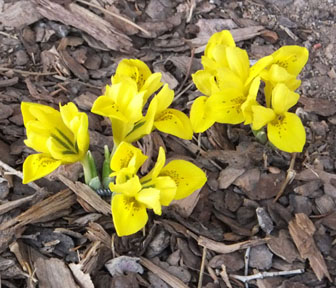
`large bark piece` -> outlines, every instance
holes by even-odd
[[[89,10],[74,3],[64,6],[60,5],[53,1],[45,0],[35,0],[38,12],[42,15],[50,20],[58,21],[77,28],[85,32],[106,45],[108,49],[125,52],[130,52],[134,50],[132,43],[129,37],[119,32],[109,23]]]

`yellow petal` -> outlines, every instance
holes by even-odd
[[[141,89],[148,77],[152,74],[150,70],[146,64],[142,61],[137,59],[124,59],[119,62],[115,75],[112,79],[112,84],[114,84],[122,82],[125,77],[129,77],[133,79],[137,84],[139,90]]]
[[[88,118],[86,114],[84,113],[82,113],[79,120],[80,125],[79,126],[79,130],[78,128],[77,133],[75,136],[77,140],[77,144],[80,151],[83,155],[85,155],[89,147],[90,137],[89,139],[88,124]]]
[[[166,83],[163,88],[160,91],[155,97],[157,100],[157,109],[156,114],[158,114],[160,113],[164,110],[168,108],[173,101],[174,97],[174,91],[171,89],[169,87]]]
[[[113,196],[111,206],[112,213],[114,225],[118,236],[125,236],[133,234],[137,232],[143,228],[146,224],[148,220],[148,217],[145,205],[141,204],[141,203],[134,200],[134,199],[121,194],[116,194],[118,195]]]
[[[78,150],[76,150],[75,146],[72,146],[67,143],[60,138],[55,135],[55,137],[50,137],[47,141],[46,145],[47,143],[48,150],[52,158],[59,160],[60,160],[65,164],[74,163],[81,160],[83,156]]]
[[[33,154],[28,156],[25,160],[23,164],[23,185],[41,178],[49,174],[53,171],[57,169],[62,163],[60,160],[56,160],[50,157],[50,155],[46,154]]]
[[[128,143],[124,142],[121,142],[118,146],[114,154],[111,159],[110,166],[111,170],[114,171],[118,171],[122,169],[122,168],[126,168],[130,166],[130,164],[135,168],[135,172],[137,171],[146,160],[147,156],[143,154],[141,150]]]
[[[71,123],[74,118],[80,115],[80,113],[77,108],[75,104],[71,102],[70,102],[63,106],[60,104],[59,103],[60,115],[61,113],[62,120],[67,127],[72,130],[72,126]]]
[[[155,179],[157,177],[164,166],[166,159],[165,152],[164,148],[160,146],[158,155],[157,160],[154,166],[150,172],[145,176],[141,178],[141,183],[147,182],[151,180],[151,179]]]
[[[272,92],[272,107],[275,113],[278,114],[282,114],[287,111],[292,107],[298,102],[300,95],[288,89],[286,85],[281,83],[278,83],[274,88]]]
[[[308,50],[306,48],[294,45],[292,46],[284,46],[279,49],[272,54],[273,58],[273,63],[277,64],[282,67],[286,69],[289,73],[294,75],[297,76],[301,71],[305,64],[307,63],[309,54]]]
[[[222,90],[218,93],[211,95],[208,100],[208,105],[210,108],[209,113],[213,119],[217,122],[221,123],[234,124],[238,124],[244,121],[244,117],[241,109],[241,105],[245,102],[246,98],[243,94],[243,91],[236,89],[227,88]]]
[[[180,138],[188,140],[192,139],[193,132],[189,118],[182,112],[178,110],[169,108],[159,113],[155,118],[154,125],[159,131],[173,135]]]
[[[144,117],[136,123],[135,123],[133,127],[127,134],[124,139],[124,141],[129,142],[134,142],[138,140],[144,136],[149,134],[152,132],[154,123],[154,118],[156,113],[157,107],[157,99],[154,97],[150,103],[148,109],[146,116]]]
[[[255,77],[259,76],[262,71],[273,62],[273,56],[269,55],[269,56],[264,57],[257,61],[249,70],[249,75],[247,80],[246,81],[245,85],[249,85],[249,84]]]
[[[213,58],[212,53],[214,47],[221,45],[225,47],[235,47],[235,42],[230,31],[226,30],[223,30],[223,31],[215,33],[211,36],[206,46],[204,54],[206,57]]]
[[[276,116],[276,115],[272,109],[263,107],[264,106],[258,105],[256,105],[251,107],[253,114],[252,130],[258,130],[260,129],[268,123],[272,121]]]
[[[236,89],[243,90],[244,86],[244,84],[243,79],[242,79],[233,71],[226,67],[221,67],[217,69],[216,78],[216,82],[218,86],[218,87],[217,91],[212,90],[213,93],[219,92],[224,89],[231,88]]]
[[[301,82],[300,80],[296,79],[296,76],[287,72],[287,70],[282,67],[276,64],[273,64],[267,72],[267,77],[264,72],[262,74],[264,77],[266,81],[270,81],[274,87],[277,83],[284,83],[289,89],[294,91],[295,90],[300,86]]]
[[[135,197],[142,187],[139,179],[138,176],[135,176],[123,183],[117,184],[111,183],[110,182],[109,187],[111,191],[119,194],[123,194],[128,197]]]
[[[214,89],[216,87],[216,83],[214,77],[214,75],[204,70],[198,70],[196,73],[192,74],[192,79],[198,90],[205,95],[210,96],[213,91],[213,87]]]
[[[241,105],[241,109],[245,120],[244,124],[247,125],[252,123],[253,119],[253,117],[252,106],[257,105],[258,105],[258,102],[256,100],[259,89],[260,83],[260,77],[256,77],[252,82],[250,87],[248,96],[245,102]]]
[[[162,211],[161,210],[160,196],[160,192],[158,189],[152,188],[148,188],[141,190],[135,197],[136,200],[141,203],[145,205],[147,208],[152,209],[153,209],[154,213],[158,215],[161,215]]]
[[[21,109],[23,117],[24,125],[26,126],[29,122],[34,120],[37,121],[41,122],[46,128],[63,127],[64,125],[61,118],[60,112],[53,108],[48,106],[36,103],[25,102],[21,102]]]
[[[93,104],[91,111],[93,113],[103,116],[110,117],[110,118],[119,120],[125,122],[129,121],[128,120],[126,115],[124,115],[123,111],[122,111],[120,106],[110,97],[106,96],[99,96]]]
[[[208,97],[204,96],[202,96],[195,99],[195,100],[191,107],[190,114],[190,119],[192,127],[194,132],[197,133],[203,132],[212,126],[215,122],[215,121],[211,116],[209,113],[209,107],[207,104]]]
[[[267,132],[268,136],[270,142],[279,149],[290,153],[295,152],[302,152],[306,139],[306,135],[305,130],[302,123],[300,119],[296,114],[292,113],[286,112],[276,122],[274,121],[268,124],[267,128]]]
[[[226,50],[226,55],[228,63],[230,69],[238,75],[243,81],[244,82],[246,81],[249,73],[249,68],[250,64],[249,63],[249,59],[246,51],[240,48],[236,47],[228,47]]]
[[[74,140],[77,144],[80,154],[86,154],[89,146],[88,120],[87,113],[79,112],[75,104],[71,102],[63,106],[60,105],[60,110],[61,116],[63,121],[67,127],[71,131],[73,135],[69,137],[74,136]],[[66,135],[66,131],[62,131],[65,135]]]
[[[113,140],[114,146],[116,147],[123,141],[125,141],[125,138],[128,133],[133,129],[134,125],[134,123],[120,121],[120,120],[112,118],[110,118],[112,128]]]
[[[150,184],[160,191],[160,201],[161,205],[168,206],[175,197],[177,188],[175,181],[170,177],[168,176],[159,176],[150,182]],[[148,184],[144,185],[145,186]]]
[[[118,66],[115,74],[112,78],[112,85],[119,83],[124,82],[126,78],[130,78],[136,83],[138,92],[143,92],[144,103],[146,103],[147,99],[156,91],[162,86],[161,77],[162,77],[161,73],[152,73],[148,67],[143,61],[136,59],[123,59]]]
[[[43,126],[43,124],[37,121],[30,121],[30,122],[26,124],[26,130],[27,138],[28,139],[24,140],[25,145],[33,149],[38,152],[45,153],[49,153],[48,148],[46,143],[50,136],[50,129],[45,129],[47,128]]]
[[[144,94],[143,99],[144,97],[143,103],[145,104],[150,96],[160,88],[163,84],[161,81],[162,74],[160,73],[154,73],[148,77],[143,86],[140,90],[140,92],[144,92]]]
[[[207,180],[205,173],[198,167],[192,163],[184,160],[173,160],[164,167],[163,168],[158,176],[168,176],[173,179],[177,187],[176,194],[174,199],[178,200],[184,198],[188,196],[196,190],[201,188],[205,184]]]

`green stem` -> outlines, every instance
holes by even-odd
[[[85,182],[88,185],[92,188],[96,190],[101,188],[101,184],[100,180],[98,176],[97,170],[94,159],[90,151],[87,152],[87,153],[81,162],[81,163],[83,167]]]
[[[104,148],[104,160],[102,170],[102,179],[104,188],[108,188],[110,181],[111,183],[111,178],[109,177],[111,173],[110,165],[111,155],[109,151],[109,149],[107,145],[105,145]]]
[[[88,151],[84,158],[81,161],[82,167],[83,167],[85,183],[88,185],[89,185],[90,181],[93,177],[92,176],[91,170],[90,166],[91,168],[89,161],[90,163],[89,156],[89,151]]]

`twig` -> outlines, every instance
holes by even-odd
[[[221,265],[222,271],[221,273],[220,271],[220,275],[228,288],[232,288],[232,286],[229,279],[227,272],[226,267],[224,264]]]
[[[287,171],[287,174],[285,179],[283,183],[273,202],[274,203],[281,197],[285,189],[289,183],[291,183],[295,177],[296,173],[294,169],[295,160],[296,160],[297,153],[292,153],[292,156],[289,168]]]
[[[205,247],[203,247],[203,251],[201,265],[199,275],[198,288],[202,288],[203,277],[205,262],[206,262],[206,258],[207,248]]]
[[[101,90],[104,87],[97,86],[87,83],[83,82],[79,80],[66,78],[66,77],[58,75],[56,75],[52,76],[58,80],[64,81],[63,85],[67,85],[72,83],[71,82],[77,83],[90,88],[93,88]],[[57,74],[56,72],[55,74]]]
[[[223,243],[214,241],[203,236],[199,236],[198,241],[198,245],[205,247],[209,249],[218,253],[225,254],[231,253],[238,250],[245,249],[249,247],[252,247],[260,245],[266,243],[269,238],[258,239],[254,239],[236,243],[234,244],[227,245]]]
[[[190,0],[190,7],[189,14],[187,18],[186,23],[189,23],[191,21],[194,9],[196,8],[196,0]]]
[[[251,247],[248,247],[246,250],[244,257],[245,266],[244,271],[244,275],[246,276],[248,275],[248,271],[249,259]],[[248,288],[249,286],[247,282],[245,284],[245,288]]]
[[[22,179],[23,179],[23,173],[20,171],[18,171],[7,164],[0,160],[0,167],[1,167],[8,172],[4,174],[10,175],[14,175]],[[29,182],[31,183],[26,184],[36,190],[40,190],[41,189],[38,185],[33,182]]]
[[[1,31],[0,30],[0,35],[6,36],[6,37],[18,40],[18,37],[14,35],[12,35],[8,33]]]
[[[263,279],[267,277],[272,277],[283,276],[300,274],[304,273],[305,270],[303,269],[297,269],[295,270],[284,271],[270,272],[263,272],[252,275],[247,276],[235,275],[231,275],[231,277],[232,277],[243,282],[244,283],[248,282],[252,280],[261,279]]]
[[[186,86],[181,92],[176,92],[176,96],[175,96],[173,101],[175,102],[177,100],[187,91],[195,84],[192,82]]]
[[[28,71],[17,69],[10,68],[6,67],[0,67],[0,71],[12,71],[12,72],[21,74],[26,75],[30,75],[43,76],[54,75],[58,73],[54,72],[36,72]]]
[[[145,29],[138,25],[134,23],[130,20],[124,17],[99,6],[95,4],[93,4],[83,0],[77,0],[75,1],[86,5],[97,9],[118,19],[136,28],[149,36],[151,35],[151,33]]]

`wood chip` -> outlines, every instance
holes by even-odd
[[[58,178],[67,186],[79,197],[87,203],[97,211],[100,212],[105,215],[111,215],[111,210],[110,205],[106,202],[95,192],[88,186],[80,182],[73,182],[68,179],[62,175],[58,175]]]
[[[125,52],[134,52],[133,46],[130,38],[125,35],[120,33],[109,23],[89,10],[74,3],[70,3],[67,7],[58,4],[54,1],[44,0],[33,0],[38,4],[37,9],[39,13],[50,20],[58,21],[77,28],[87,33],[92,36],[97,40],[102,42],[110,49]]]
[[[220,172],[219,179],[218,177],[219,187],[221,189],[226,189],[240,176],[245,172],[245,169],[237,169],[232,167],[228,167],[226,168]]]
[[[16,224],[15,228],[21,227],[28,224],[35,223],[50,221],[52,219],[57,219],[60,215],[61,212],[69,208],[76,203],[76,197],[69,189],[65,189],[53,195],[34,205],[30,208],[13,219],[3,223],[0,226],[0,231],[12,226]]]
[[[77,287],[77,286],[74,280],[71,272],[67,265],[63,261],[56,258],[52,258],[46,259],[42,258],[38,258],[34,264],[36,271],[36,275],[39,281],[39,288],[54,288],[73,287]]]
[[[73,275],[78,283],[79,283],[81,288],[94,288],[94,285],[91,278],[90,274],[87,274],[85,273],[81,270],[82,266],[81,264],[70,263],[69,266]]]
[[[149,270],[158,276],[172,287],[175,288],[188,288],[188,286],[186,285],[180,280],[176,277],[167,272],[167,271],[156,265],[154,263],[147,259],[143,257],[139,258],[142,260],[139,262]]]
[[[28,0],[26,1],[14,1],[15,4],[11,6],[2,13],[0,15],[0,21],[4,26],[8,26],[12,27],[17,28],[29,25],[37,21],[43,17],[37,12],[36,5],[33,1]]]
[[[317,278],[321,281],[325,275],[328,278],[330,282],[332,281],[325,262],[323,257],[321,253],[318,249],[316,245],[314,240],[313,235],[316,229],[313,223],[308,216],[302,213],[295,214],[295,219],[291,220],[288,227],[291,236],[296,246],[299,251],[301,257],[305,259],[309,259],[310,264]]]

